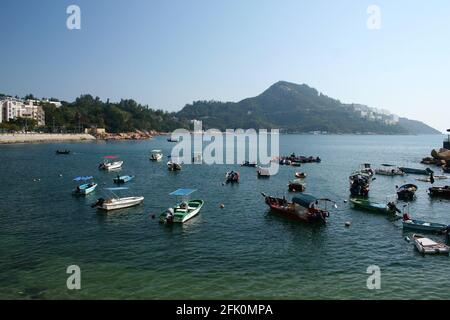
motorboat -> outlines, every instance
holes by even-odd
[[[231,171],[229,172],[227,172],[225,176],[226,180],[224,181],[227,183],[238,183],[240,179],[240,174],[239,172]]]
[[[61,155],[68,155],[72,152],[71,151],[66,149],[67,150],[56,150],[56,154]]]
[[[118,175],[117,177],[113,179],[114,183],[119,184],[123,184],[128,182],[134,179],[135,176],[124,175],[122,176]]]
[[[364,210],[365,211],[369,211],[386,214],[396,214],[396,212],[401,213],[401,212],[396,206],[394,202],[389,202],[386,204],[373,202],[366,199],[363,199],[351,198],[350,201],[356,209]]]
[[[173,207],[169,208],[164,212],[160,216],[160,222],[167,224],[180,223],[184,223],[189,220],[196,216],[200,211],[204,204],[204,200],[188,200],[189,196],[197,190],[193,189],[179,189],[169,194],[169,195],[183,198],[180,202]]]
[[[415,230],[416,231],[427,232],[443,234],[448,232],[450,230],[450,226],[444,224],[429,222],[421,220],[413,219],[410,218],[409,215],[405,214],[402,221],[403,229]]]
[[[251,163],[248,161],[244,161],[241,165],[241,166],[246,167],[255,167],[258,165],[255,163]]]
[[[99,165],[99,169],[108,171],[117,170],[121,169],[124,162],[122,161],[110,161],[110,160],[118,158],[115,156],[106,156],[105,158],[104,156],[104,161]]]
[[[372,180],[372,178],[370,174],[359,172],[355,172],[349,177],[350,185],[350,192],[352,196],[365,197],[367,197],[369,193],[370,189],[370,183]]]
[[[167,167],[169,171],[180,171],[182,168],[181,164],[178,163],[174,161],[171,160],[167,162]]]
[[[292,198],[292,201],[289,201],[285,198],[280,198],[269,196],[263,193],[262,194],[266,203],[269,207],[271,211],[276,213],[289,219],[300,221],[307,223],[326,223],[329,216],[329,212],[327,208],[327,203],[332,203],[336,209],[337,207],[335,202],[329,199],[323,198],[320,199],[308,194],[300,194]]]
[[[384,168],[378,168],[380,169],[375,169],[375,173],[378,175],[393,176],[401,176],[405,175],[405,173],[399,169],[397,168],[388,169]]]
[[[296,172],[295,175],[296,178],[301,179],[306,178],[307,174],[303,172]]]
[[[450,247],[445,244],[441,242],[437,242],[421,235],[415,234],[414,234],[412,238],[413,238],[415,247],[420,253],[427,254],[446,254],[448,255],[450,251]]]
[[[446,186],[442,187],[432,187],[428,189],[428,192],[429,196],[433,197],[437,197],[446,198],[450,199],[450,186]]]
[[[415,192],[416,192],[418,188],[416,185],[412,184],[406,184],[399,187],[398,187],[396,192],[399,200],[409,201],[414,199],[415,197]]]
[[[82,182],[80,181],[85,182],[79,185],[73,190],[73,194],[78,195],[87,195],[93,192],[97,188],[98,184],[93,181],[93,177],[91,176],[81,176],[73,179],[73,181]]]
[[[270,178],[271,174],[270,176],[270,170],[266,168],[258,167],[257,172],[257,177],[260,178]]]
[[[150,160],[155,161],[159,161],[163,159],[163,154],[161,150],[153,150],[151,151]]]
[[[99,209],[103,210],[108,211],[127,208],[135,206],[140,204],[144,201],[144,197],[140,196],[136,197],[125,197],[121,198],[117,196],[113,191],[126,190],[129,188],[120,187],[118,188],[108,188],[104,189],[111,192],[113,196],[109,198],[105,199],[103,198],[99,198],[96,203],[92,204],[91,207],[93,208],[97,207]]]
[[[289,182],[288,187],[289,192],[304,192],[306,188],[303,182],[303,180],[297,179],[294,180]]]
[[[405,173],[410,174],[425,175],[429,175],[435,172],[432,170],[428,168],[424,169],[420,169],[404,167],[399,167],[399,169]]]

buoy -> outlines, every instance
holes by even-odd
[[[155,219],[155,214],[152,214],[151,217],[153,219]]]
[[[351,223],[352,222],[349,221],[345,222],[345,226],[348,227],[352,226],[351,225]]]
[[[345,200],[344,199],[344,203],[347,203],[349,201]]]
[[[220,204],[220,208],[223,209],[225,207],[224,204]]]
[[[60,174],[59,173],[59,177],[62,177],[64,175]]]

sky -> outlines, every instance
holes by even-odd
[[[384,1],[348,0],[335,1],[327,0],[306,1],[298,0],[120,0],[1,0],[0,5],[0,93],[23,96],[31,92],[38,97],[54,97],[69,101],[84,93],[115,101],[128,97],[159,110],[178,111],[186,104],[196,100],[236,101],[257,95],[279,80],[308,84],[323,93],[346,103],[359,103],[389,110],[393,113],[422,121],[442,131],[450,127],[450,0],[423,1],[409,0]],[[81,11],[81,29],[69,30],[65,22],[70,16],[65,12],[69,5],[78,5]],[[375,4],[381,13],[376,20],[377,29],[367,27],[374,16],[367,8]]]

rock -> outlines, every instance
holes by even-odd
[[[434,159],[441,160],[450,161],[450,150],[449,150],[442,148],[438,150],[434,149],[432,150],[431,154]]]

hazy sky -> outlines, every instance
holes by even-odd
[[[195,0],[165,1],[139,0],[46,0],[42,1],[0,0],[0,92],[21,95],[32,93],[39,97],[55,97],[71,101],[80,94],[89,93],[107,99],[132,98],[151,107],[175,111],[194,100],[205,99],[236,101],[258,94],[278,80],[305,83],[334,98],[386,109],[403,116],[424,121],[442,131],[450,127],[450,1],[375,1],[355,0],[327,1]],[[66,9],[71,3],[81,7],[81,30],[69,30],[66,26]],[[372,30],[367,27],[367,8],[375,3],[381,9],[381,30]]]

